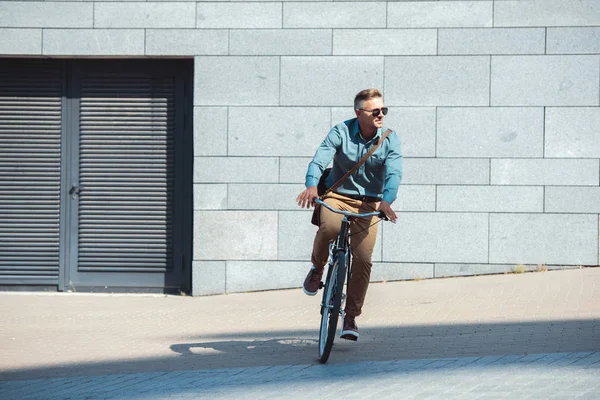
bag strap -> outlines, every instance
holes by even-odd
[[[323,197],[330,192],[334,190],[341,185],[341,183],[354,173],[360,166],[366,162],[368,158],[372,155],[383,142],[392,131],[391,129],[387,129],[381,137],[380,139],[358,163],[354,165],[352,169],[350,170],[332,186],[326,190],[322,197]]]

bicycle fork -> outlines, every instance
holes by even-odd
[[[345,250],[344,256],[346,261],[345,264],[346,272],[346,279],[345,284],[346,290],[341,292],[341,297],[340,308],[339,313],[341,317],[341,321],[339,333],[340,338],[342,336],[345,317],[345,303],[347,295],[349,289],[349,285],[351,277],[351,269],[350,265],[351,259],[351,249],[348,245]],[[329,248],[329,253],[330,261],[328,274],[330,270],[331,271],[335,262],[333,255],[337,253],[339,249],[333,242]],[[321,303],[321,307],[324,307],[329,309],[333,308],[333,304],[326,304],[326,295],[324,291],[323,299]],[[334,278],[337,282],[337,277],[330,276],[328,280],[329,284],[334,284]]]
[[[349,244],[346,249],[346,252],[344,256],[346,259],[346,280],[345,284],[346,290],[342,294],[340,311],[341,319],[341,323],[340,327],[339,336],[342,337],[345,318],[345,303],[347,295],[349,290],[349,286],[351,277],[351,265],[350,267],[351,259],[351,249]]]

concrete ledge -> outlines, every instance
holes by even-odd
[[[404,280],[410,280],[430,278],[434,278],[434,264],[428,263],[399,263],[377,262],[373,264],[370,282],[380,282]]]
[[[226,261],[194,261],[192,265],[192,295],[197,296],[219,294],[225,293],[226,287],[225,275]]]
[[[552,265],[538,264],[453,264],[435,263],[434,276],[435,278],[483,275],[492,274],[521,273],[526,272],[543,272],[547,270],[575,269],[579,266]]]
[[[219,294],[288,289],[300,289],[309,267],[306,262],[298,261],[195,261],[193,275],[193,296],[202,296]],[[542,272],[554,270],[575,269],[581,268],[580,266],[562,265],[527,264],[507,264],[435,263],[406,263],[374,262],[370,282],[389,282],[407,280],[435,279],[457,277],[500,274],[517,274],[531,272]]]
[[[247,261],[228,261],[226,272],[226,289],[227,293],[262,290],[292,288],[297,288],[301,286],[310,267],[310,265],[304,262],[263,261],[265,262]]]

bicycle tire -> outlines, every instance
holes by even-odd
[[[343,251],[339,251],[336,255],[330,271],[328,271],[328,278],[326,282],[325,290],[321,312],[321,323],[319,337],[319,354],[318,361],[321,363],[326,363],[329,357],[333,344],[337,328],[337,324],[339,319],[342,296],[342,291],[344,283],[346,271],[346,258]]]

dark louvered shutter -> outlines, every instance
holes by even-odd
[[[0,65],[0,282],[4,284],[57,284],[59,273],[61,138],[61,116],[62,86],[60,63],[35,60],[17,62],[13,60],[1,60]]]
[[[166,272],[173,267],[172,242],[173,174],[175,111],[174,103],[175,79],[137,72],[120,73],[98,72],[85,74],[81,80],[79,128],[79,182],[81,193],[79,200],[78,251],[77,268],[81,272]]]

